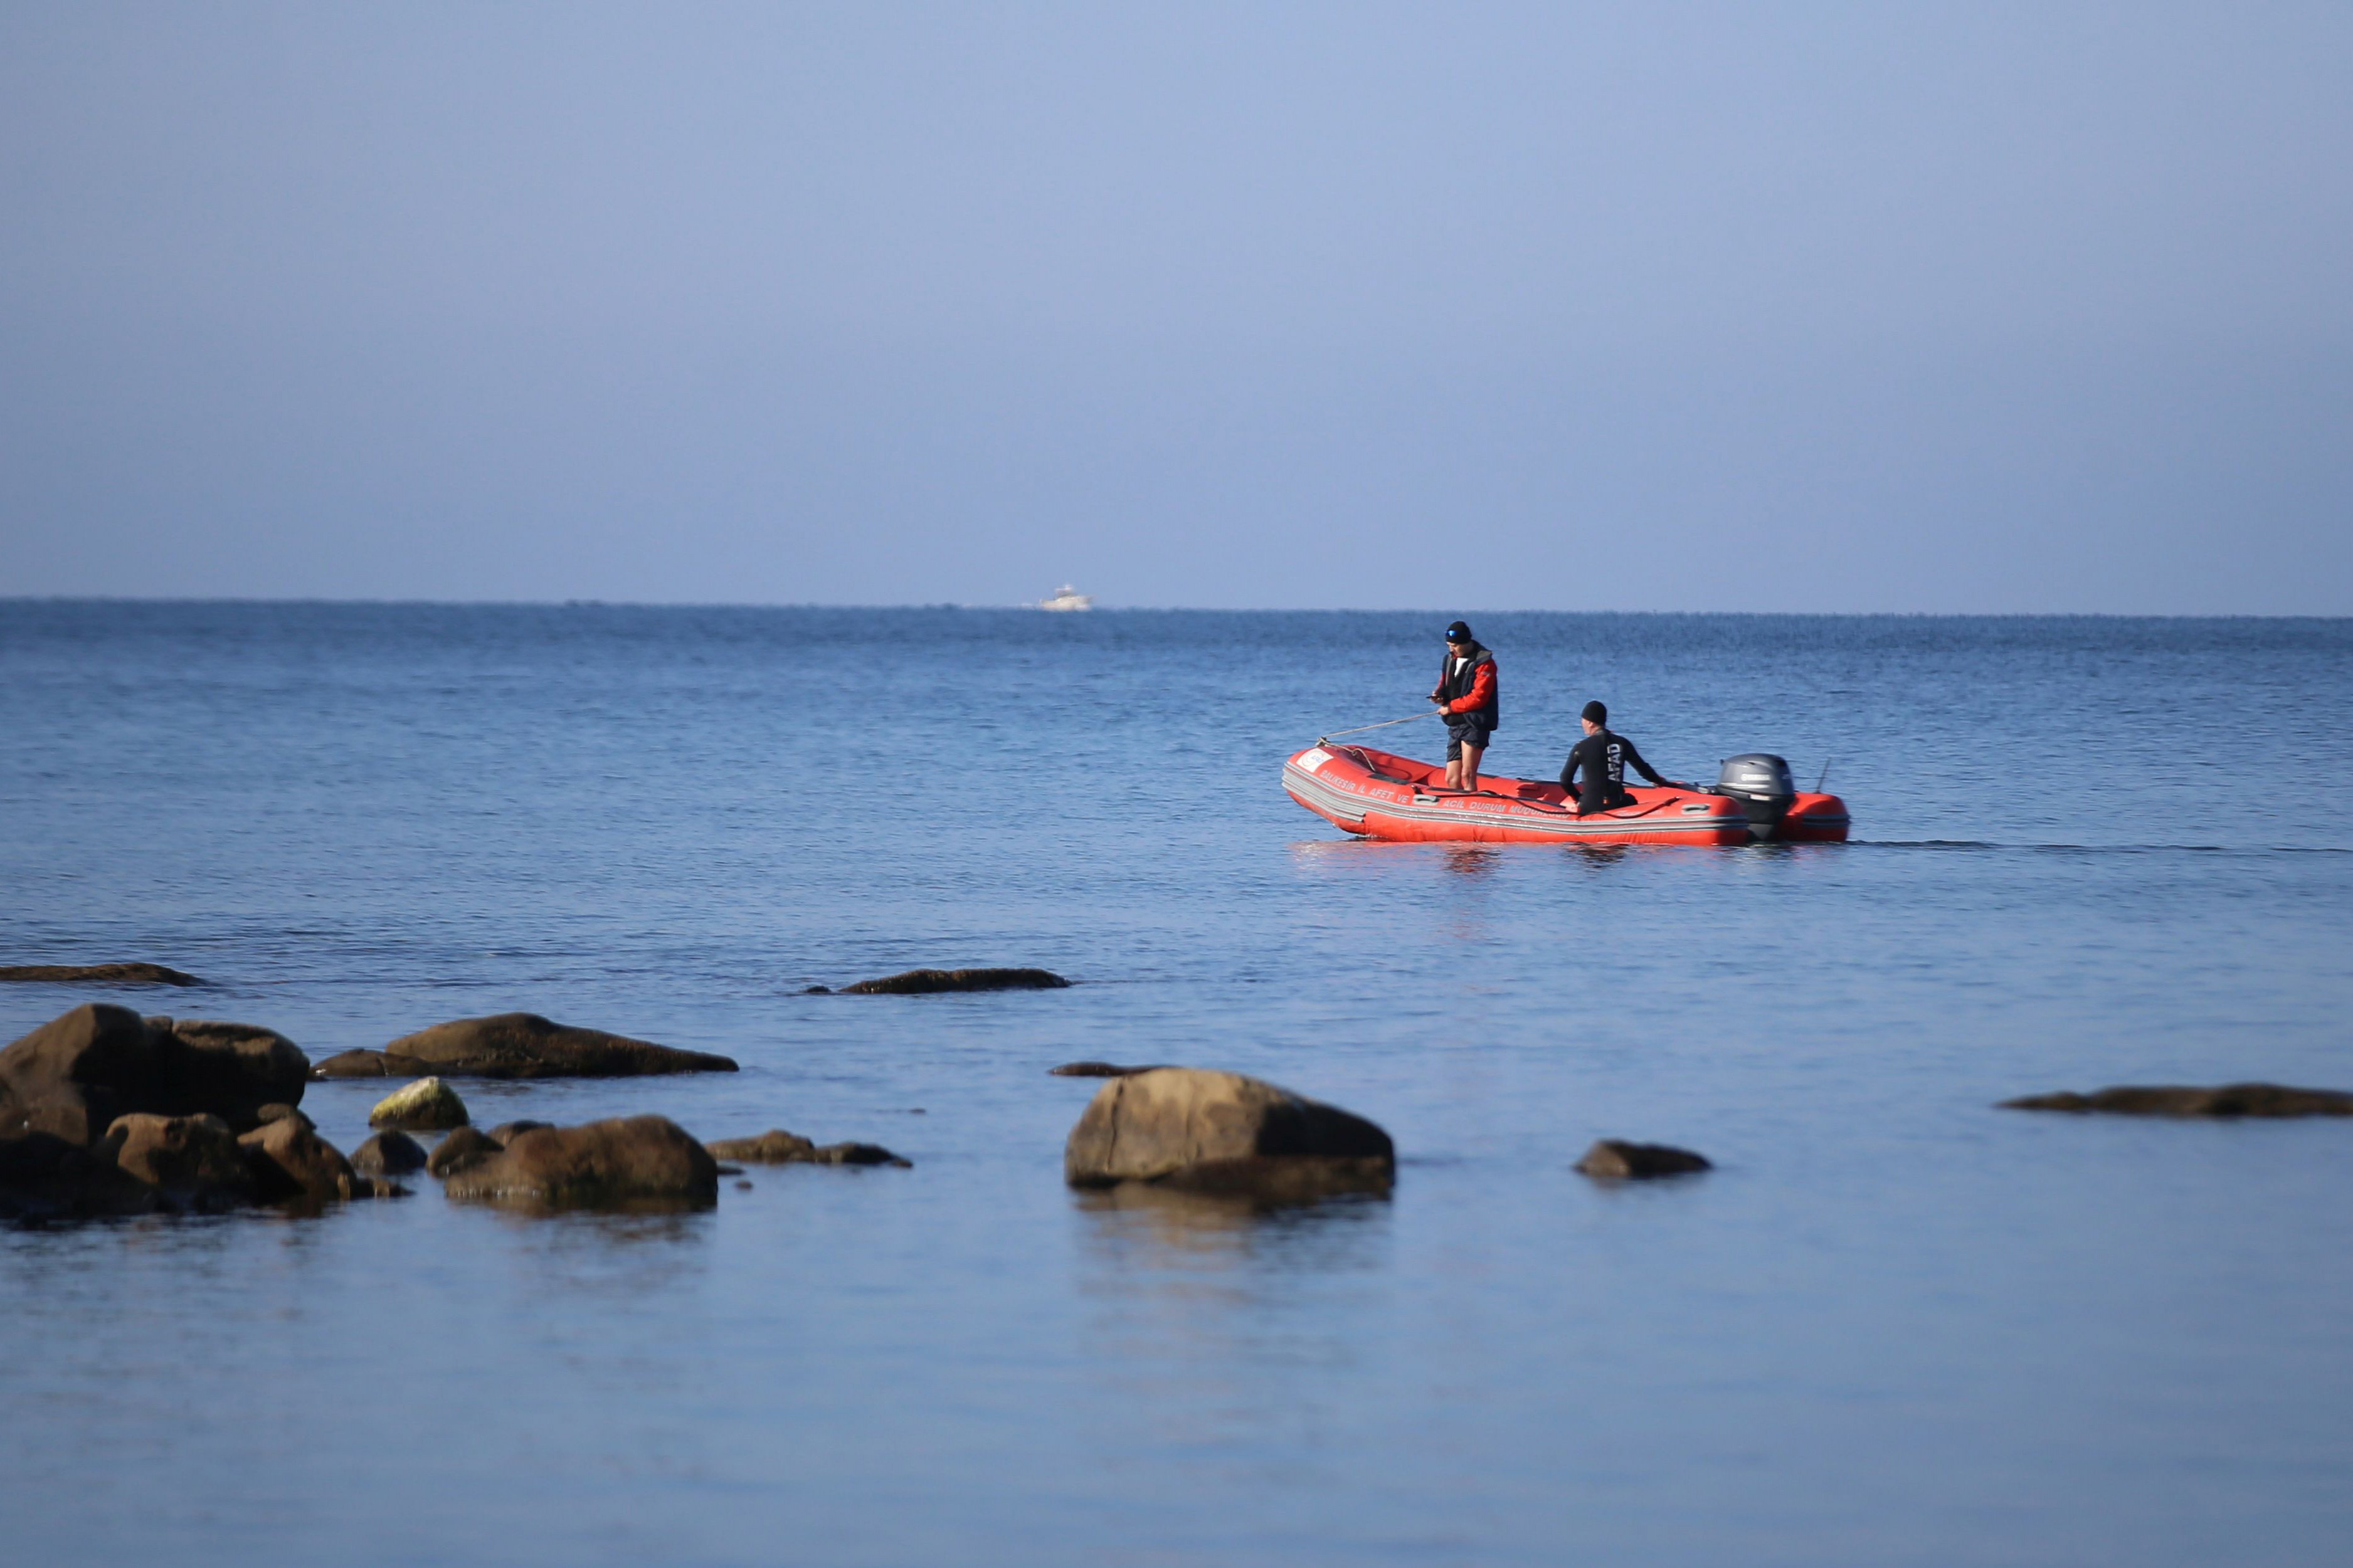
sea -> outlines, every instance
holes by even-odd
[[[731,1076],[459,1085],[479,1123],[659,1112],[705,1139],[767,1130],[886,1144],[913,1168],[750,1167],[703,1213],[534,1215],[450,1203],[422,1175],[398,1202],[0,1229],[0,1528],[9,1562],[989,1564],[2304,1565],[2353,1561],[2353,1121],[2183,1121],[2021,1113],[1998,1100],[2123,1083],[2353,1085],[2353,621],[1411,613],[1250,613],[0,600],[0,964],[152,960],[204,976],[203,990],[0,985],[0,1040],[90,1000],[270,1026],[318,1058],[451,1019],[516,1010],[739,1059]],[[1590,698],[1672,778],[1766,750],[1848,801],[1852,843],[1737,848],[1399,846],[1353,840],[1283,795],[1282,762],[1322,735],[1421,710],[1456,615],[1497,653],[1504,703],[1490,772],[1551,777]],[[1062,1143],[1099,1083],[1048,1071],[1078,1058],[1238,1069],[1377,1120],[1400,1151],[1394,1193],[1277,1210],[1082,1194],[1062,1183]],[[918,966],[1044,965],[1076,983],[1063,991],[905,997],[803,994]],[[1572,1169],[1600,1137],[1676,1143],[1715,1163],[1704,1175],[1609,1187]],[[316,1082],[302,1107],[348,1151],[383,1084]],[[1444,741],[1428,719],[1363,737],[1429,759]]]

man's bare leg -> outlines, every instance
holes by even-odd
[[[1474,793],[1478,788],[1479,768],[1484,748],[1465,744],[1461,761],[1461,781],[1457,787]]]

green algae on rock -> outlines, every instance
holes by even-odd
[[[369,1122],[372,1127],[415,1131],[432,1131],[460,1127],[470,1121],[468,1110],[459,1094],[438,1077],[426,1077],[385,1097],[370,1110]]]

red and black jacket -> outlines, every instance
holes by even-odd
[[[1467,663],[1457,672],[1455,656],[1450,651],[1442,667],[1440,679],[1433,697],[1442,709],[1450,724],[1470,723],[1491,732],[1501,726],[1497,668],[1491,651],[1474,643]]]

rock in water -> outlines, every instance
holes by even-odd
[[[718,1163],[704,1147],[666,1118],[649,1115],[596,1121],[579,1126],[538,1128],[521,1133],[500,1154],[453,1174],[444,1190],[452,1197],[553,1206],[600,1206],[656,1200],[709,1205],[717,1202]]]
[[[443,1023],[390,1042],[382,1051],[350,1050],[323,1060],[316,1070],[321,1078],[442,1076],[516,1079],[638,1076],[704,1071],[736,1071],[737,1064],[728,1057],[673,1048],[593,1029],[563,1026],[535,1014],[515,1013]]]
[[[438,1178],[445,1178],[494,1157],[502,1151],[503,1142],[470,1126],[457,1128],[434,1151],[427,1165],[428,1173]]]
[[[1160,1068],[1110,1080],[1097,1093],[1067,1139],[1065,1178],[1074,1187],[1101,1187],[1132,1180],[1205,1192],[1229,1192],[1281,1200],[1353,1191],[1387,1191],[1395,1177],[1393,1142],[1381,1128],[1356,1115],[1240,1074],[1182,1068]]]
[[[1071,984],[1067,979],[1040,968],[977,968],[952,970],[919,969],[887,977],[860,982],[843,988],[844,994],[897,994],[1018,989],[1067,988]]]
[[[1709,1161],[1696,1152],[1671,1146],[1604,1139],[1594,1143],[1574,1167],[1582,1173],[1601,1180],[1647,1179],[1703,1172],[1713,1168]]]
[[[411,1131],[429,1131],[462,1127],[470,1119],[465,1105],[455,1090],[437,1077],[428,1077],[408,1085],[382,1100],[370,1110],[370,1126]]]
[[[415,1141],[399,1131],[385,1131],[373,1135],[358,1146],[349,1158],[354,1172],[365,1176],[377,1177],[397,1175],[426,1168],[427,1152]]]
[[[289,1038],[269,1028],[235,1023],[157,1017],[146,1021],[159,1034],[159,1055],[175,1068],[176,1094],[183,1114],[218,1113],[241,1131],[261,1123],[264,1109],[275,1105],[290,1109],[299,1105],[311,1077],[309,1057]]]
[[[900,1168],[912,1168],[913,1163],[879,1145],[865,1142],[849,1142],[816,1147],[807,1157],[808,1163],[857,1166],[891,1166]]]
[[[114,1122],[105,1137],[120,1169],[142,1185],[153,1189],[170,1207],[214,1210],[235,1206],[252,1198],[255,1184],[237,1138],[227,1122],[215,1116],[167,1117],[148,1113],[131,1113]]]
[[[1051,1076],[1095,1078],[1113,1078],[1131,1076],[1155,1069],[1152,1065],[1125,1066],[1095,1060],[1082,1060],[1059,1065],[1048,1070]]]
[[[774,1128],[757,1137],[720,1141],[705,1145],[715,1159],[753,1163],[798,1163],[843,1165],[887,1165],[911,1169],[913,1163],[877,1144],[852,1142],[818,1147],[810,1139]]]
[[[104,1004],[82,1005],[42,1026],[0,1051],[0,1139],[43,1134],[78,1147],[94,1143],[119,1117],[135,1112],[174,1113],[151,1031],[145,1020],[129,1009]]]
[[[142,1017],[128,1009],[102,1003],[73,1008],[0,1051],[0,1139],[40,1131],[84,1147],[96,1142],[117,1118],[135,1111],[167,1116],[217,1115],[239,1131],[257,1125],[263,1104],[299,1102],[309,1077],[308,1058],[285,1037],[254,1026]]]
[[[378,1195],[375,1184],[357,1176],[342,1152],[296,1120],[288,1119],[267,1123],[237,1139],[248,1168],[254,1178],[258,1195],[266,1202],[300,1196],[321,1200]]]
[[[333,1054],[314,1064],[311,1076],[322,1079],[407,1077],[424,1076],[423,1064],[409,1062],[395,1064],[387,1060],[385,1053],[375,1049],[354,1048]]]
[[[82,965],[35,965],[0,966],[0,983],[82,984],[123,985],[153,984],[185,987],[202,986],[208,983],[180,971],[153,963],[132,962]]]
[[[751,1163],[777,1163],[811,1161],[816,1147],[811,1140],[783,1130],[774,1129],[754,1137],[714,1141],[704,1145],[715,1159]]]
[[[524,1119],[516,1119],[498,1125],[489,1130],[487,1135],[491,1141],[501,1146],[512,1141],[519,1132],[554,1125],[544,1121]]]
[[[2102,1113],[2185,1118],[2283,1118],[2310,1116],[2353,1116],[2353,1092],[2294,1088],[2258,1082],[2208,1088],[2168,1086],[2116,1086],[2088,1095],[2058,1092],[2002,1101],[1999,1108],[2083,1113]]]

